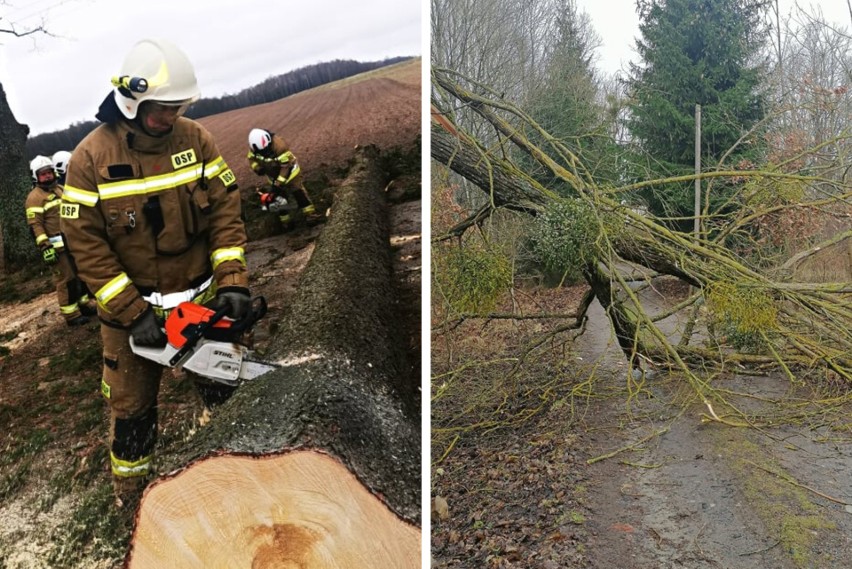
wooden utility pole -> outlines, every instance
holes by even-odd
[[[701,106],[696,103],[695,110],[695,172],[696,176],[695,183],[694,208],[694,234],[696,242],[700,237],[701,197],[701,182],[699,176],[701,172]]]

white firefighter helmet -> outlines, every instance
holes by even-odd
[[[122,114],[129,119],[135,119],[139,104],[145,101],[151,101],[185,107],[199,99],[200,94],[193,66],[185,54],[173,43],[164,39],[147,39],[136,43],[124,60],[120,76],[112,78],[115,100]]]
[[[252,152],[257,153],[264,153],[270,145],[272,141],[272,136],[270,132],[262,129],[255,128],[250,131],[248,139],[249,146]]]
[[[50,168],[53,169],[53,163],[51,159],[42,155],[38,155],[32,159],[29,166],[30,166],[31,174],[33,182],[38,183],[37,176],[38,172],[46,168]]]
[[[53,154],[52,159],[52,164],[54,168],[59,176],[63,176],[66,174],[68,163],[71,157],[71,153],[64,150],[60,150]]]

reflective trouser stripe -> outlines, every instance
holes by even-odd
[[[60,311],[63,315],[72,314],[77,311],[78,311],[79,307],[77,303],[73,303],[68,305],[60,306]]]
[[[151,461],[152,457],[149,455],[141,458],[135,461],[127,461],[117,458],[114,453],[110,452],[111,465],[113,475],[125,478],[143,476],[147,475],[150,471],[151,467]]]

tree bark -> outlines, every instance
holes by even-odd
[[[241,386],[228,402],[216,410],[210,423],[165,461],[167,475],[150,486],[142,498],[128,556],[128,567],[278,567],[395,568],[420,567],[420,423],[413,404],[412,378],[400,378],[400,355],[405,346],[394,326],[389,237],[383,192],[385,179],[378,167],[376,149],[360,149],[354,170],[338,192],[329,221],[304,272],[292,309],[281,317],[281,332],[272,340],[271,359],[283,367]]]
[[[27,194],[32,187],[25,152],[25,144],[29,131],[28,127],[17,122],[9,106],[2,85],[0,85],[0,275],[7,271],[6,261],[21,261],[34,254],[36,250],[31,241],[24,213],[24,205]]]

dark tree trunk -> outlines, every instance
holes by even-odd
[[[151,486],[143,496],[128,558],[130,567],[148,567],[167,562],[170,567],[230,566],[259,567],[273,562],[302,567],[420,567],[420,421],[412,406],[414,378],[400,377],[403,338],[394,327],[388,227],[384,199],[384,177],[378,168],[374,147],[360,150],[354,170],[337,194],[328,223],[305,270],[292,309],[281,317],[281,331],[273,340],[269,358],[285,366],[244,385],[183,448],[168,458],[164,472],[174,471]]]
[[[32,254],[35,250],[29,237],[24,210],[26,197],[31,187],[28,165],[24,150],[29,128],[17,122],[8,104],[3,86],[0,84],[0,273],[6,273],[6,261],[21,261]]]

